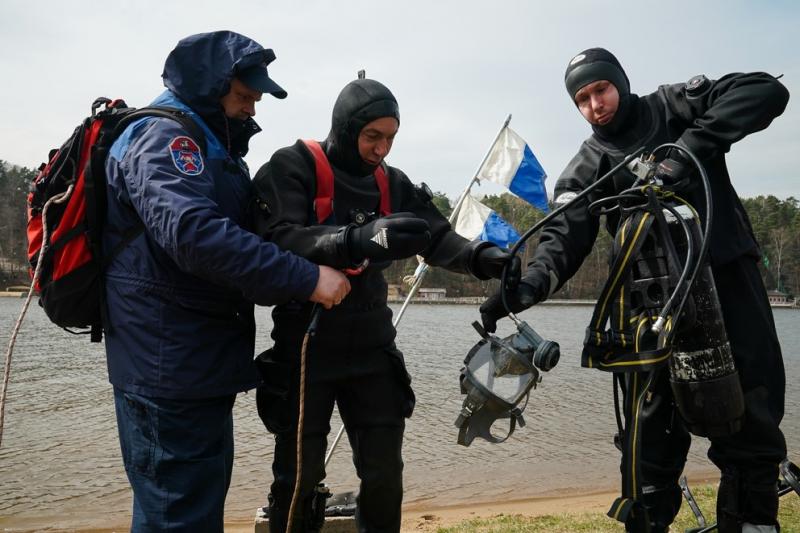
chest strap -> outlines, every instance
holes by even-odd
[[[313,205],[318,223],[324,223],[333,213],[334,181],[334,173],[326,155],[319,142],[312,140],[302,140],[314,158],[316,174],[316,192]],[[374,173],[380,196],[379,213],[382,217],[391,214],[391,206],[388,177],[382,165],[378,166]]]

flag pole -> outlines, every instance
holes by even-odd
[[[510,122],[513,115],[509,114],[497,134],[483,158],[474,175],[459,198],[448,220],[451,225],[455,221],[462,206],[473,185],[480,181],[479,176],[487,160],[499,138]],[[414,274],[414,282],[402,306],[394,320],[393,325],[396,328],[411,300],[418,290],[423,280],[429,269],[429,265],[421,260]]]

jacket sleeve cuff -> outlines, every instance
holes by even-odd
[[[308,269],[308,274],[300,281],[299,296],[298,300],[307,301],[310,299],[316,288],[320,275],[320,269],[318,265],[308,262],[313,268]]]

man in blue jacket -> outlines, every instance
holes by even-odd
[[[269,305],[295,300],[318,302],[330,309],[349,292],[349,283],[341,273],[283,251],[247,230],[248,210],[253,198],[248,168],[243,160],[250,137],[261,130],[252,117],[263,92],[283,99],[287,93],[268,76],[267,66],[276,55],[243,35],[221,31],[185,37],[168,56],[162,77],[167,90],[151,104],[185,111],[206,137],[198,141],[178,122],[168,118],[146,118],[131,124],[115,142],[106,161],[108,212],[103,244],[106,250],[118,250],[105,275],[107,307],[106,344],[109,379],[113,385],[120,442],[125,468],[134,493],[132,531],[222,531],[224,501],[231,477],[233,454],[232,407],[237,393],[257,386],[257,374],[253,365],[255,328],[252,304]]]

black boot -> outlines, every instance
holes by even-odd
[[[657,487],[650,485],[642,486],[643,494],[641,502],[646,512],[632,513],[626,522],[626,531],[633,533],[666,533],[678,512],[682,502],[682,495],[680,489],[677,485],[673,487]]]

